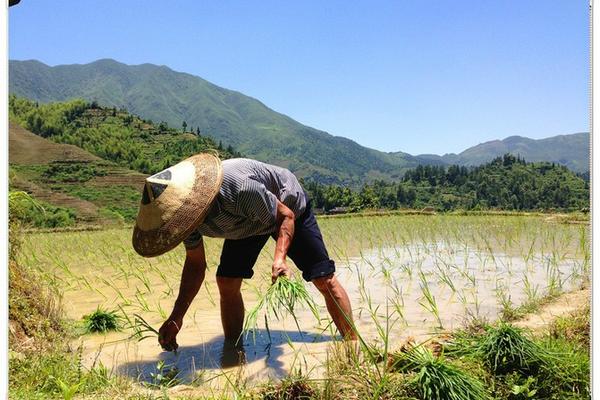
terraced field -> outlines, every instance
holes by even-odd
[[[124,168],[100,158],[74,145],[56,143],[34,134],[11,122],[9,128],[9,159],[11,174],[10,187],[28,192],[38,201],[55,206],[74,210],[78,221],[87,224],[102,224],[119,222],[132,219],[137,209],[139,200],[139,191],[143,184],[145,175]]]

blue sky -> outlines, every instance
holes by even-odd
[[[23,0],[9,11],[9,55],[11,59],[36,59],[51,65],[90,62],[100,58],[112,58],[128,64],[155,63],[200,76],[221,86],[255,97],[270,107],[308,125],[383,151],[405,151],[413,154],[459,152],[477,143],[514,135],[538,138],[589,130],[589,63],[588,2],[579,0],[543,1],[504,0],[452,1],[309,1],[293,2],[271,1],[71,1]]]

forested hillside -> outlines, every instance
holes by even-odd
[[[358,191],[353,191],[348,188],[332,185],[328,186],[315,183],[306,183],[316,207],[330,210],[336,207],[347,207],[350,211],[354,210],[383,208],[388,209],[433,207],[438,210],[540,210],[544,211],[553,210],[572,211],[589,208],[589,182],[561,165],[544,162],[529,163],[521,158],[507,154],[479,167],[451,166],[419,166],[406,172],[400,182],[392,184],[380,181],[364,186]]]
[[[68,102],[41,104],[11,95],[9,99],[9,119],[38,135],[56,142],[75,145],[103,159],[113,161],[121,166],[147,174],[157,172],[187,157],[199,152],[213,149],[218,151],[222,159],[242,155],[230,146],[224,148],[223,144],[189,129],[172,129],[164,122],[156,124],[129,113],[125,110],[112,107],[102,107],[93,102],[89,103],[83,100],[73,100]]]

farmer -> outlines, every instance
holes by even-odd
[[[272,273],[273,283],[280,276],[290,277],[291,272],[287,262],[288,255],[300,269],[305,280],[312,282],[323,295],[329,312],[336,326],[345,339],[356,339],[352,326],[352,312],[348,295],[334,275],[335,265],[329,257],[307,195],[294,175],[286,169],[248,159],[230,159],[222,162],[214,155],[203,153],[191,157],[146,179],[139,212],[133,234],[133,246],[141,256],[152,257],[165,253],[183,242],[187,251],[179,291],[171,314],[159,329],[159,342],[165,350],[177,349],[176,337],[182,326],[184,316],[205,278],[206,264],[203,236],[225,238],[216,276],[220,297],[221,318],[226,342],[236,342],[241,334],[244,318],[244,306],[240,289],[243,280],[253,277],[253,267],[261,250],[270,236],[276,240]]]

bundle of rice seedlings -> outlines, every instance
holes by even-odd
[[[87,333],[115,331],[120,329],[120,317],[115,310],[106,310],[98,307],[96,311],[83,317],[84,324],[86,332]]]
[[[292,316],[299,332],[301,332],[299,324],[294,311],[297,305],[303,305],[309,308],[317,320],[320,320],[317,306],[302,282],[298,280],[293,280],[281,275],[269,288],[254,307],[248,313],[245,320],[242,333],[247,335],[251,330],[253,333],[253,340],[255,340],[255,332],[258,327],[258,317],[260,313],[264,311],[266,328],[270,336],[267,319],[272,315],[278,320],[285,315],[288,314]]]
[[[515,371],[521,372],[527,374],[535,374],[545,362],[549,355],[544,349],[528,338],[524,335],[522,330],[506,323],[500,323],[498,326],[489,328],[486,333],[479,340],[476,351],[483,360],[487,367],[495,374],[504,374]]]
[[[441,356],[435,357],[428,348],[417,346],[395,356],[396,360],[392,367],[397,370],[404,373],[413,373],[414,377],[410,383],[418,397],[425,400],[485,400],[490,398],[481,382],[448,362]]]

